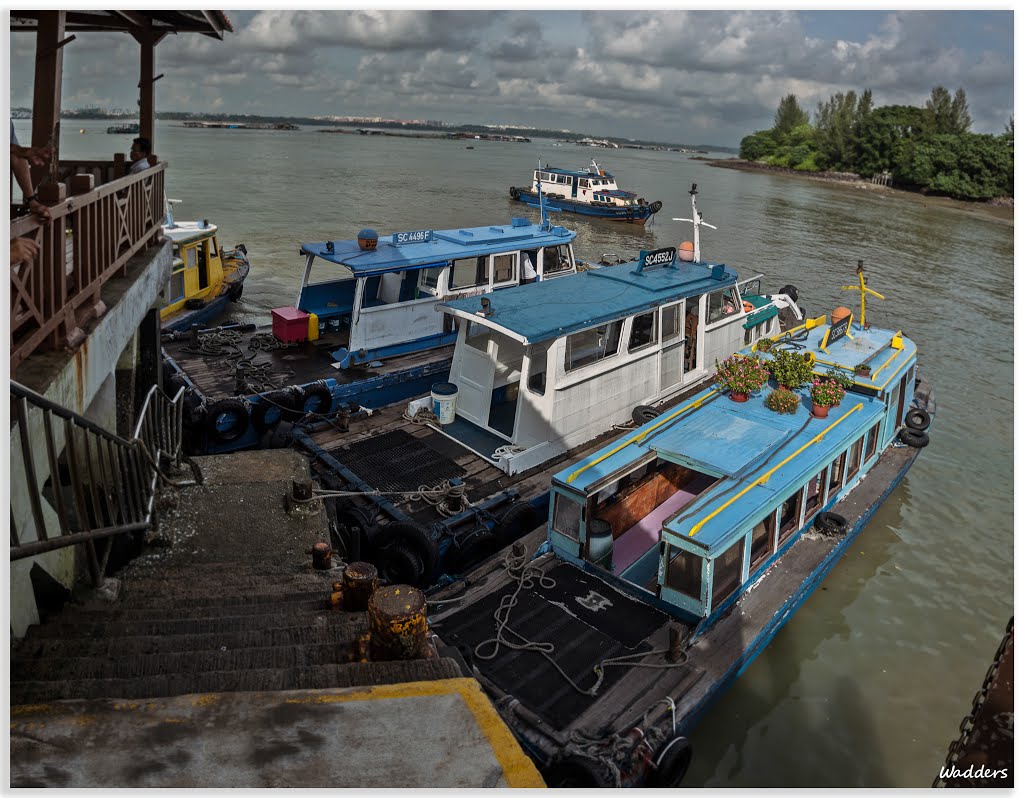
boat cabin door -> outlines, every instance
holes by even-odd
[[[487,426],[495,372],[495,365],[489,352],[492,330],[486,326],[469,321],[460,319],[460,327],[465,327],[464,338],[460,343],[457,359],[458,375],[453,374],[459,390],[456,406],[456,414],[481,427]]]
[[[689,374],[703,368],[704,346],[704,329],[702,305],[706,301],[699,297],[688,297],[685,302],[684,323],[683,328],[685,341],[684,346],[683,372],[684,382]]]
[[[661,333],[659,394],[664,394],[672,390],[682,382],[684,346],[683,323],[684,303],[679,303],[661,308]]]

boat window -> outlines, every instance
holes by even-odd
[[[493,331],[492,329],[484,325],[470,321],[467,328],[466,335],[466,344],[482,352],[487,352]]]
[[[800,512],[800,499],[804,488],[800,488],[783,503],[780,522],[779,545],[793,533],[797,527]]]
[[[184,268],[173,271],[167,287],[167,303],[168,305],[184,299],[185,293]]]
[[[553,530],[578,542],[580,538],[579,528],[582,515],[582,504],[560,493],[555,493],[552,526]]]
[[[579,183],[580,187],[587,188],[591,187],[590,186],[590,180],[586,179],[581,179]]]
[[[851,447],[849,451],[849,464],[847,474],[847,482],[854,478],[861,465],[861,456],[863,444],[863,438],[856,441]]]
[[[829,471],[829,483],[828,490],[829,498],[833,497],[843,483],[843,478],[846,456],[847,456],[845,451],[832,462]]]
[[[663,343],[675,342],[678,338],[680,333],[680,315],[681,305],[677,304],[670,307],[663,308],[661,317],[662,323],[662,334],[661,338]]]
[[[396,304],[417,299],[416,288],[419,277],[417,271],[413,270],[405,270],[407,271],[384,273],[374,287],[368,279],[367,284],[367,291],[364,295],[363,302],[363,307],[372,307]]]
[[[657,340],[657,310],[633,317],[627,351],[632,352],[649,345]]]
[[[822,506],[824,502],[824,498],[822,488],[825,484],[828,472],[827,469],[811,478],[806,487],[805,494],[806,498],[805,505],[804,517],[808,518]]]
[[[774,510],[754,527],[752,532],[750,562],[749,570],[751,574],[773,550],[773,543],[776,514]]]
[[[419,270],[419,285],[422,290],[428,293],[437,295],[438,281],[444,266],[435,266]]]
[[[571,271],[573,267],[570,250],[568,245],[559,245],[552,247],[548,247],[543,250],[543,274],[546,276]]]
[[[185,264],[187,268],[195,268],[197,264],[197,254],[196,247],[192,246],[184,248],[185,258]]]
[[[533,393],[543,396],[546,391],[546,383],[549,345],[533,345],[529,350],[529,376],[527,382],[528,389]]]
[[[711,610],[715,609],[734,591],[740,586],[742,579],[743,552],[745,539],[741,538],[722,554],[713,560],[713,592]]]
[[[458,259],[453,261],[449,281],[449,290],[455,290],[480,286],[485,286],[489,284],[488,271],[488,256],[483,256]]]
[[[515,263],[516,255],[511,253],[493,256],[494,274],[494,284],[506,283],[514,280]]]
[[[216,237],[212,237],[210,244],[211,250],[210,249],[211,257],[215,258],[219,256],[220,250],[218,244],[218,240]]]
[[[617,354],[621,334],[622,320],[616,320],[605,325],[573,334],[567,337],[565,351],[565,370],[568,372]]]
[[[665,574],[665,586],[698,600],[702,599],[701,594],[704,558],[695,553],[668,545],[669,559]]]
[[[713,291],[708,294],[707,317],[707,323],[712,323],[720,320],[731,314],[734,314],[740,306],[735,291],[734,287],[730,287],[719,291]]]
[[[533,179],[536,181],[540,179],[541,179],[541,174],[538,170],[533,173]]]
[[[865,460],[866,460],[874,455],[877,449],[877,445],[881,422],[879,422],[869,430],[866,439],[866,445]]]

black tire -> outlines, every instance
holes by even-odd
[[[923,448],[927,446],[930,440],[928,434],[922,430],[915,429],[908,427],[904,427],[899,432],[897,437],[899,441],[913,448]]]
[[[300,417],[309,414],[321,415],[329,412],[333,401],[333,396],[329,388],[320,381],[306,386],[301,389],[294,406],[296,412]]]
[[[793,300],[794,304],[798,302],[798,290],[795,286],[788,284],[781,288],[779,293],[789,296]]]
[[[267,393],[258,399],[252,411],[251,419],[254,426],[260,432],[275,428],[294,408],[295,398],[289,390],[279,390]]]
[[[521,196],[520,190],[516,187],[510,187],[510,195],[513,199],[518,201]]]
[[[205,427],[208,438],[212,441],[221,442],[232,442],[241,438],[248,430],[250,423],[249,402],[235,398],[221,399],[208,407],[205,422]]]
[[[922,432],[928,429],[930,425],[931,419],[927,411],[917,408],[911,408],[907,413],[905,417],[905,424],[907,428],[917,430]]]
[[[637,427],[641,426],[656,418],[659,414],[658,410],[652,406],[646,405],[639,405],[632,409],[631,416],[632,420]]]
[[[431,576],[437,563],[437,546],[424,526],[415,522],[407,521],[395,521],[390,523],[368,529],[367,534],[370,545],[375,548],[383,548],[396,544],[404,545],[417,553],[423,563],[427,576]]]
[[[542,771],[542,776],[548,788],[603,788],[611,785],[603,767],[598,761],[578,755],[573,755],[552,763]]]
[[[655,761],[658,763],[647,779],[647,787],[666,788],[679,787],[692,761],[692,748],[687,738],[683,737],[675,737],[664,746]]]
[[[847,532],[849,525],[847,519],[843,516],[837,513],[831,512],[820,512],[815,518],[814,525],[816,529],[829,536],[842,536]]]
[[[663,205],[662,201],[655,201],[649,205],[652,215],[658,213],[662,209]]]
[[[360,559],[364,553],[370,550],[368,532],[373,526],[369,511],[349,505],[339,508],[336,513],[336,522],[339,544],[350,562]]]
[[[232,285],[228,291],[228,297],[231,302],[238,302],[242,295],[243,291],[243,283],[239,282]]]
[[[495,535],[485,527],[480,527],[457,539],[448,551],[445,564],[445,571],[451,574],[462,573],[475,566],[503,548]]]
[[[186,300],[185,305],[186,309],[193,310],[199,309],[205,306],[206,303],[205,300],[198,298],[194,298]]]
[[[494,526],[493,534],[503,548],[538,527],[544,520],[540,512],[532,505],[527,502],[517,501],[511,505]]]
[[[373,554],[372,564],[377,568],[379,580],[383,584],[403,584],[418,587],[422,586],[425,572],[424,564],[419,554],[406,545],[399,543],[395,543],[385,548],[380,549]]]

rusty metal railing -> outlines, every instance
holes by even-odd
[[[75,348],[84,338],[82,325],[105,311],[99,293],[106,282],[124,270],[130,258],[158,241],[165,210],[164,197],[166,163],[161,162],[139,173],[110,179],[117,172],[113,165],[108,169],[98,168],[100,177],[110,180],[96,187],[92,162],[68,165],[67,169],[84,169],[86,173],[70,180],[74,196],[49,207],[53,221],[41,224],[34,216],[21,216],[11,221],[10,236],[32,238],[41,249],[33,264],[11,264],[11,285],[11,373],[37,349]]]
[[[74,545],[85,545],[92,582],[99,585],[106,567],[112,536],[139,531],[149,529],[154,523],[154,503],[164,467],[181,465],[183,388],[171,400],[155,385],[148,392],[131,439],[121,437],[13,381],[10,385],[12,418],[11,435],[11,561]],[[102,559],[97,551],[96,541],[107,540]]]

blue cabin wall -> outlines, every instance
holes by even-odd
[[[297,306],[302,311],[315,314],[321,322],[327,319],[350,316],[352,312],[356,285],[357,281],[353,278],[310,284],[302,289]]]

